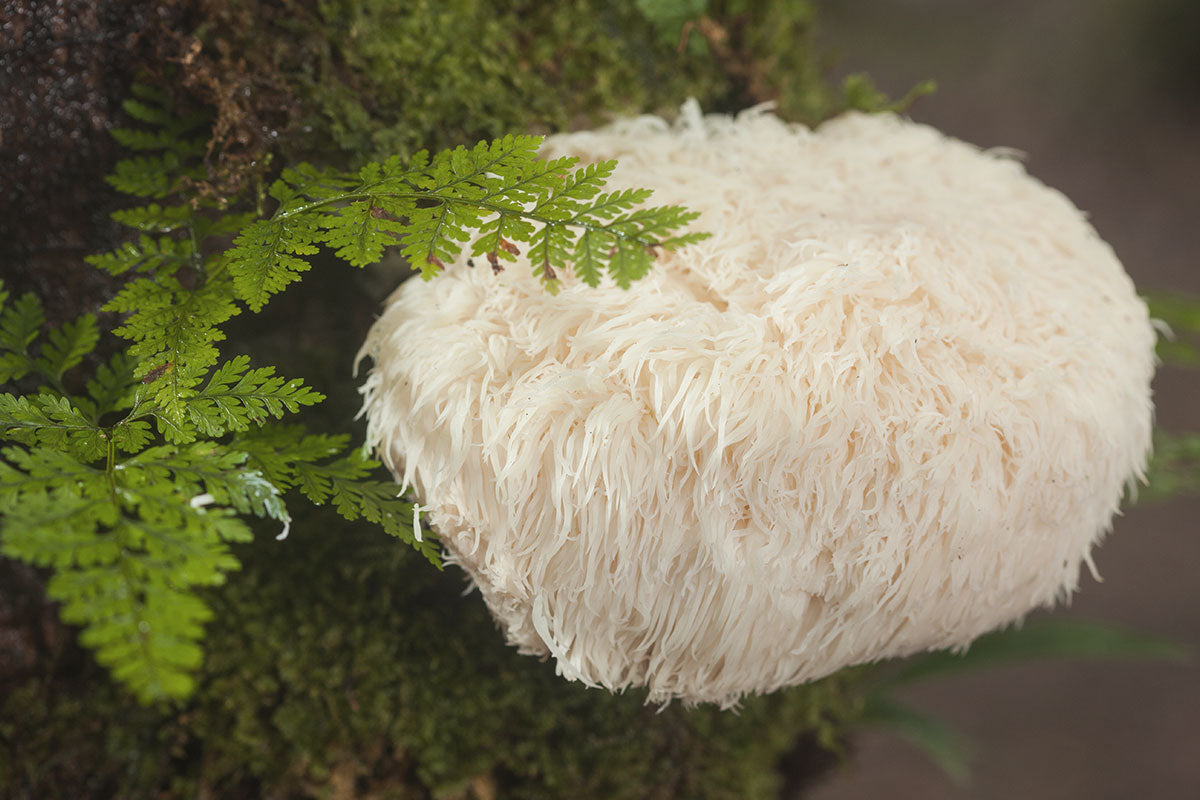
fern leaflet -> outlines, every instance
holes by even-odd
[[[531,244],[530,263],[549,291],[558,288],[557,269],[571,266],[587,285],[597,286],[606,272],[623,288],[647,273],[656,253],[700,241],[706,233],[674,234],[698,216],[678,206],[647,208],[648,189],[600,193],[616,162],[604,162],[576,168],[577,158],[538,159],[539,136],[507,136],[497,140],[443,152],[431,158],[422,152],[406,165],[395,159],[367,165],[352,180],[308,167],[285,171],[270,193],[280,204],[273,217],[253,223],[238,237],[228,257],[237,296],[255,311],[310,267],[305,257],[316,253],[319,242],[332,246],[337,256],[358,267],[379,260],[388,246],[398,244],[404,257],[430,279],[469,244],[472,255],[486,256],[495,269],[519,256],[518,243]]]

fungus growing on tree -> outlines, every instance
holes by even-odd
[[[1154,331],[1122,265],[1074,206],[1002,153],[986,152],[894,116],[846,115],[810,132],[758,109],[735,117],[703,117],[692,104],[674,125],[649,116],[547,140],[546,155],[620,160],[610,184],[650,186],[656,203],[680,203],[703,213],[694,227],[713,237],[661,257],[652,273],[628,291],[607,282],[594,289],[562,273],[561,292],[548,294],[526,266],[497,273],[458,261],[433,281],[410,280],[394,294],[363,349],[375,362],[364,388],[370,443],[416,497],[454,562],[468,572],[512,644],[525,653],[552,655],[562,676],[613,689],[645,685],[650,699],[735,703],[738,697],[819,678],[844,666],[931,649],[956,647],[1069,595],[1130,482],[1141,473],[1150,444]]]

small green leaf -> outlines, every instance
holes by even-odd
[[[1151,316],[1165,324],[1167,329],[1160,332],[1157,348],[1158,355],[1167,364],[1185,367],[1200,367],[1200,297],[1179,294],[1151,293],[1145,297]]]
[[[916,656],[905,661],[893,672],[884,676],[877,686],[882,690],[945,675],[1036,659],[1053,658],[1116,659],[1142,659],[1184,661],[1191,657],[1188,649],[1176,642],[1107,624],[1066,619],[1047,618],[1030,621],[1021,626],[985,634],[974,641],[966,652],[959,654],[949,651],[939,651]]]
[[[969,739],[964,735],[936,719],[889,700],[874,698],[868,701],[863,713],[862,722],[887,729],[923,752],[957,785],[966,785],[969,781],[973,747]]]
[[[164,276],[172,274],[176,269],[191,262],[190,242],[183,240],[177,241],[166,237],[154,238],[142,234],[136,241],[125,242],[110,252],[87,256],[84,260],[96,267],[114,275],[118,275],[130,271],[152,272]]]
[[[173,121],[170,112],[164,109],[161,102],[150,104],[133,99],[127,99],[122,104],[122,109],[131,117],[141,122],[157,126],[165,126]]]
[[[1154,450],[1147,471],[1147,486],[1136,495],[1139,502],[1161,500],[1182,494],[1200,494],[1200,433],[1171,433],[1161,429],[1155,429]]]

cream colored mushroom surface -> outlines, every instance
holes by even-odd
[[[1069,595],[1148,455],[1155,334],[1130,278],[1078,209],[1004,153],[984,151],[898,117],[849,114],[812,130],[783,123],[765,110],[706,118],[691,104],[674,124],[649,116],[547,140],[545,155],[620,160],[610,185],[653,187],[655,204],[679,203],[703,213],[692,227],[713,237],[660,258],[650,275],[626,291],[610,284],[591,289],[566,274],[559,294],[546,293],[523,262],[497,275],[459,260],[433,281],[407,280],[391,298],[363,349],[374,363],[363,389],[371,445],[416,497],[452,561],[468,572],[507,637],[522,653],[550,655],[564,677],[614,689],[648,687],[648,699],[735,704],[740,696],[813,680],[849,665],[930,649],[956,647]]]

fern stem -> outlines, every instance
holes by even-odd
[[[189,213],[185,228],[191,244],[190,253],[190,262],[198,282],[203,283],[207,276],[204,267],[204,259],[201,250],[201,244],[195,226],[195,209],[188,203]]]
[[[115,473],[116,445],[114,440],[113,429],[110,428],[105,431],[107,443],[107,451],[105,472],[105,476],[112,502],[119,508],[115,482]]]

